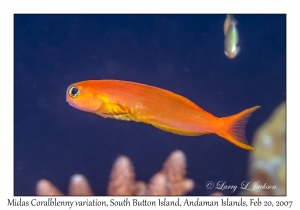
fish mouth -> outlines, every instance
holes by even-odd
[[[66,102],[71,106],[75,108],[77,108],[75,105],[68,101]]]
[[[66,102],[71,106],[75,108],[79,109],[76,105],[72,103],[67,100]]]
[[[76,104],[72,104],[72,103],[67,101],[68,104],[73,107],[79,110],[87,112],[92,112],[90,109],[84,108],[74,105]]]

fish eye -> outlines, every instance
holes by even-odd
[[[78,96],[79,95],[79,91],[77,87],[71,87],[69,91],[69,95],[74,98]]]

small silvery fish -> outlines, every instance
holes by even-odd
[[[239,42],[239,37],[238,32],[236,27],[237,23],[237,22],[233,17],[232,15],[227,15],[224,25],[224,33],[225,37],[224,44],[224,50],[225,54],[228,58],[233,59],[236,57],[240,50],[240,47],[238,46]]]

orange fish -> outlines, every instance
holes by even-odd
[[[80,110],[96,114],[106,118],[110,118],[122,120],[141,122],[152,125],[162,130],[180,135],[189,136],[197,136],[205,134],[216,134],[224,138],[239,147],[249,150],[255,150],[248,143],[245,136],[245,128],[248,120],[252,113],[261,106],[256,106],[245,110],[237,114],[231,116],[219,118],[202,109],[191,101],[184,97],[169,91],[156,87],[138,83],[126,81],[112,80],[90,80],[76,83],[69,86],[66,93],[66,101],[72,106]]]

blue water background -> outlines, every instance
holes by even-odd
[[[286,97],[286,15],[236,15],[240,37],[241,53],[232,61],[224,55],[223,40],[224,42],[223,25],[226,15],[14,15],[14,195],[35,195],[35,186],[38,180],[45,178],[49,180],[63,192],[67,193],[70,176],[80,173],[87,177],[96,195],[106,195],[109,176],[113,162],[120,155],[127,155],[134,165],[137,179],[148,182],[151,176],[160,170],[164,161],[172,151],[179,149],[186,153],[188,177],[195,181],[195,189],[187,195],[208,195],[216,190],[209,190],[204,186],[207,181],[225,181],[229,185],[238,185],[247,178],[248,151],[242,149],[215,135],[207,135],[196,137],[186,137],[164,132],[146,124],[106,119],[93,114],[78,111],[66,103],[65,95],[67,87],[72,83],[89,79],[117,79],[134,81],[160,87],[185,96],[209,112],[219,117],[235,114],[247,108],[258,105],[262,106],[251,117],[246,130],[247,139],[251,143],[255,131]],[[227,190],[222,192],[227,195],[236,195],[237,191],[233,193]]]

